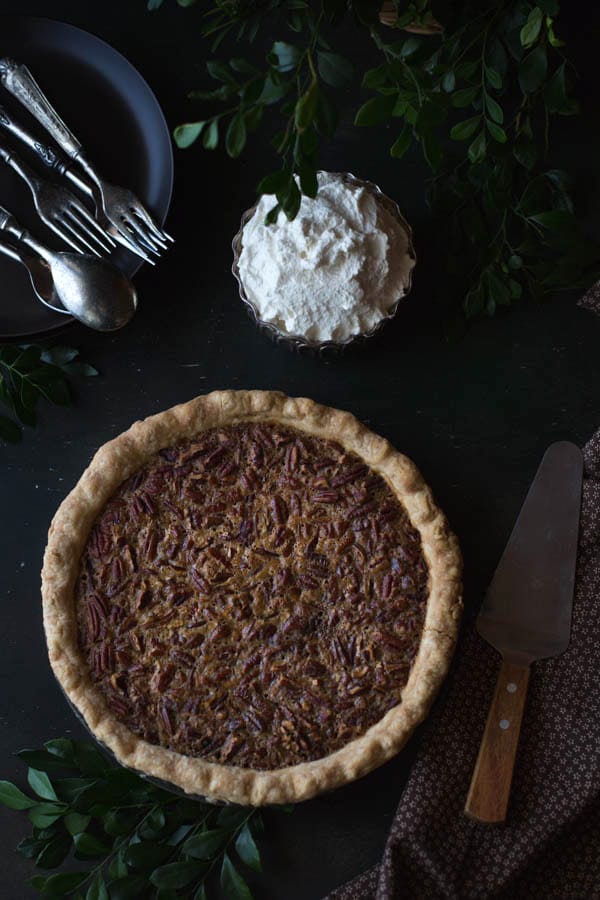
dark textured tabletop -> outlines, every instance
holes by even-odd
[[[242,211],[253,203],[255,186],[264,169],[264,149],[258,140],[239,162],[198,149],[176,152],[176,183],[169,228],[178,241],[156,270],[144,269],[137,278],[141,307],[132,325],[111,337],[72,326],[61,336],[102,373],[78,387],[75,408],[43,408],[38,429],[28,431],[22,445],[0,448],[0,531],[2,646],[0,657],[0,777],[22,781],[24,770],[12,753],[56,736],[84,734],[55,684],[47,662],[41,623],[39,573],[48,524],[57,506],[79,476],[97,447],[140,418],[215,388],[270,388],[349,410],[417,461],[459,536],[465,556],[467,610],[476,610],[545,447],[563,437],[582,444],[600,423],[600,319],[576,306],[574,292],[536,303],[524,300],[507,315],[474,325],[460,342],[447,343],[441,328],[438,305],[446,290],[443,257],[432,231],[443,235],[443,224],[429,221],[421,185],[426,172],[416,157],[397,163],[388,156],[389,136],[343,127],[340,137],[322,153],[322,168],[350,171],[375,181],[398,202],[414,228],[419,260],[412,297],[390,328],[364,348],[332,360],[297,357],[261,337],[242,309],[232,275],[230,243]],[[419,733],[396,759],[356,784],[298,807],[290,817],[268,813],[264,852],[266,876],[251,880],[258,899],[315,900],[377,860],[419,741]],[[153,87],[172,127],[195,113],[184,96],[199,80],[204,65],[196,12],[168,2],[159,13],[146,12],[144,0],[0,2],[0,13],[29,12],[69,21],[100,35],[128,57]],[[580,28],[583,4],[572,4],[567,23],[586,98],[583,116],[560,123],[560,149],[578,175],[578,194],[593,224],[598,195],[592,188],[600,143],[595,65],[600,19],[598,12]],[[0,814],[2,873],[0,896],[12,900],[34,896],[26,881],[33,868],[12,850],[28,826],[24,816],[2,810]]]

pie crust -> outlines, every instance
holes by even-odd
[[[206,799],[255,806],[296,802],[362,777],[397,753],[426,715],[448,668],[456,640],[461,610],[461,559],[458,543],[414,463],[347,413],[326,407],[304,398],[290,398],[278,392],[250,391],[216,391],[135,423],[130,429],[101,447],[73,490],[61,504],[51,524],[42,573],[43,614],[49,657],[54,673],[67,696],[97,739],[110,749],[120,763]],[[143,740],[118,721],[93,679],[79,644],[74,595],[80,560],[95,519],[121,483],[161,451],[215,427],[261,421],[290,426],[298,431],[336,442],[355,454],[384,479],[408,514],[411,524],[420,534],[422,550],[429,570],[429,595],[420,645],[400,701],[362,735],[326,757],[267,771],[225,765],[187,756]]]

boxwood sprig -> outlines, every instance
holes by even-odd
[[[73,401],[69,381],[74,377],[89,377],[99,374],[94,367],[78,359],[79,351],[72,347],[25,344],[0,344],[0,402],[12,415],[0,415],[0,441],[17,442],[22,439],[23,431],[22,426],[35,426],[37,421],[37,408],[40,401],[44,399],[58,405],[68,405]]]
[[[263,871],[257,842],[264,829],[262,814],[258,809],[233,806],[220,807],[181,797],[152,784],[135,773],[110,763],[94,745],[63,738],[47,741],[41,749],[21,751],[18,756],[28,767],[28,794],[9,781],[0,781],[0,802],[8,808],[26,813],[32,825],[32,835],[21,841],[16,850],[42,870],[62,869],[58,873],[34,875],[30,883],[42,896],[78,900],[129,900],[133,898],[168,900],[184,897],[199,900],[222,897],[226,900],[251,900],[252,894],[242,870]],[[288,813],[291,807],[276,808]]]
[[[444,266],[451,277],[448,289],[451,306],[469,317],[493,313],[526,295],[538,298],[548,291],[588,285],[600,275],[600,247],[588,234],[573,207],[571,177],[561,166],[560,153],[552,144],[552,118],[576,115],[580,108],[571,94],[577,71],[567,58],[558,23],[559,0],[464,0],[458,4],[434,0],[394,0],[396,28],[380,24],[381,3],[354,0],[217,0],[203,19],[206,38],[219,43],[227,37],[254,47],[252,63],[241,56],[208,62],[208,70],[218,87],[190,94],[205,104],[207,115],[176,128],[175,139],[184,148],[201,138],[206,148],[215,149],[223,138],[228,154],[238,156],[259,124],[279,120],[281,127],[272,143],[280,165],[259,182],[258,193],[274,194],[273,220],[281,208],[293,219],[303,194],[315,196],[320,142],[335,135],[338,115],[337,92],[355,80],[358,106],[354,123],[359,127],[391,125],[390,154],[398,160],[419,148],[433,176],[423,184],[448,250]],[[358,75],[345,55],[335,27],[351,19],[367,41],[373,41],[381,55],[381,63],[361,74],[363,95],[359,100]],[[282,39],[270,43],[260,59],[259,35],[279,33]]]

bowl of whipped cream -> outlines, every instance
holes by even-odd
[[[282,211],[275,222],[265,225],[265,218],[276,201],[272,195],[265,195],[243,215],[240,228],[233,241],[233,272],[239,284],[240,295],[254,321],[269,337],[294,349],[320,351],[342,348],[372,336],[396,314],[399,304],[409,292],[416,259],[411,229],[396,204],[371,182],[360,179],[351,174],[320,171],[318,175],[318,193],[314,199],[303,196],[298,215],[290,222]]]

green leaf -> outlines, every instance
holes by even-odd
[[[352,63],[343,56],[339,54],[325,51],[317,51],[317,61],[318,71],[322,79],[331,86],[336,88],[343,87],[352,79],[354,71]]]
[[[177,145],[181,149],[185,149],[192,145],[201,134],[206,124],[205,120],[187,123],[177,126],[174,131],[174,139]]]
[[[521,46],[527,49],[533,45],[538,38],[540,33],[543,20],[543,12],[539,7],[535,7],[530,13],[525,24],[521,29],[520,34],[520,40]]]
[[[534,93],[542,86],[547,74],[547,55],[545,46],[541,44],[534,48],[522,61],[519,67],[519,83],[523,93]]]
[[[265,176],[259,183],[256,190],[258,195],[269,194],[274,194],[283,189],[288,183],[290,176],[289,170],[283,169]]]
[[[108,766],[107,759],[96,746],[85,742],[76,742],[74,751],[76,764],[84,775],[91,776],[99,776],[104,774]]]
[[[40,798],[48,800],[58,800],[56,793],[46,773],[30,767],[27,778],[29,784],[32,789]]]
[[[515,143],[513,149],[513,153],[518,162],[528,171],[533,168],[537,160],[538,154],[537,148],[533,142],[520,138]]]
[[[321,91],[319,97],[316,116],[315,117],[315,126],[318,132],[323,135],[330,138],[334,135],[337,126],[338,116],[337,109],[325,92]]]
[[[561,40],[556,34],[554,30],[554,26],[552,18],[548,17],[546,19],[546,24],[549,42],[551,46],[555,48],[559,48],[565,45],[565,41]]]
[[[121,879],[126,877],[128,873],[128,869],[124,859],[124,849],[121,849],[113,858],[109,864],[107,871],[107,873],[111,879]]]
[[[504,121],[504,114],[502,109],[498,103],[487,93],[484,96],[485,100],[485,104],[488,114],[495,123],[502,125]]]
[[[86,363],[75,361],[64,366],[61,368],[71,376],[84,377],[94,377],[99,375],[99,371],[94,367]]]
[[[72,812],[65,816],[64,823],[66,828],[70,835],[74,836],[83,832],[86,830],[90,822],[90,816],[84,815],[74,812]]]
[[[279,214],[281,211],[281,205],[278,203],[271,208],[265,217],[265,225],[271,225],[276,223],[278,219]]]
[[[293,70],[299,61],[301,56],[300,50],[294,45],[280,41],[273,43],[272,51],[277,61],[277,67],[280,72],[287,72]]]
[[[463,307],[466,317],[471,318],[476,316],[482,312],[484,308],[484,300],[483,291],[481,285],[478,283],[469,290],[464,300]]]
[[[300,167],[300,186],[303,194],[311,198],[317,197],[318,189],[318,182],[316,169],[306,163],[302,163]]]
[[[510,302],[510,291],[508,286],[493,270],[489,269],[485,274],[486,281],[490,298],[493,302],[493,306],[507,306]]]
[[[537,6],[541,9],[543,13],[549,16],[553,16],[558,14],[559,10],[559,0],[538,0]]]
[[[316,115],[319,98],[319,88],[318,83],[315,79],[306,91],[298,100],[295,107],[295,123],[297,131],[301,133],[307,129],[313,122]]]
[[[87,891],[85,900],[109,900],[109,894],[107,889],[101,871],[96,876],[92,881]]]
[[[213,150],[218,146],[219,136],[219,126],[218,119],[214,118],[205,130],[203,137],[203,145],[205,149]]]
[[[502,88],[502,78],[499,72],[494,68],[490,66],[485,66],[485,74],[487,81],[492,88],[499,90]]]
[[[442,79],[442,86],[443,90],[447,93],[451,93],[454,91],[456,84],[456,77],[454,71],[448,70],[444,75]]]
[[[217,824],[222,827],[231,830],[243,825],[248,816],[248,809],[244,807],[234,806],[226,806],[221,809],[217,818]]]
[[[73,361],[79,354],[78,350],[71,347],[60,345],[57,345],[44,349],[41,353],[39,358],[44,362],[61,367]]]
[[[258,73],[256,67],[244,58],[234,58],[229,61],[229,65],[231,69],[238,73],[251,75]]]
[[[355,117],[354,124],[358,126],[371,126],[384,121],[390,117],[395,104],[395,98],[392,94],[388,96],[380,95],[369,100],[359,108]]]
[[[71,399],[68,384],[63,374],[60,369],[50,370],[48,366],[43,369],[36,369],[30,372],[27,377],[29,381],[44,397],[57,405],[70,405]]]
[[[206,63],[206,68],[213,79],[218,80],[233,87],[237,87],[237,83],[236,80],[226,64],[218,60],[208,60]]]
[[[363,75],[362,84],[363,87],[375,90],[384,85],[388,81],[389,68],[387,62],[377,67],[369,70]]]
[[[68,854],[71,846],[68,836],[61,834],[48,842],[41,850],[36,859],[35,864],[37,867],[51,869],[60,866]]]
[[[507,137],[506,133],[503,128],[493,122],[489,120],[486,123],[487,128],[492,138],[498,142],[503,144],[507,142]]]
[[[47,804],[40,804],[29,809],[28,816],[33,825],[37,828],[44,829],[54,824],[64,814],[64,809],[62,806]],[[50,811],[50,806],[54,806],[54,810]]]
[[[442,160],[442,148],[438,141],[431,135],[427,134],[421,138],[423,151],[426,161],[435,173],[439,170]]]
[[[486,152],[486,145],[485,132],[482,130],[468,148],[468,156],[470,161],[475,164],[480,162],[485,158]]]
[[[4,415],[0,415],[0,440],[10,443],[19,443],[22,439],[22,430],[18,424]]]
[[[226,149],[229,156],[233,158],[238,157],[243,150],[246,143],[247,137],[246,127],[244,119],[242,115],[238,112],[231,120],[226,133]]]
[[[299,189],[294,178],[289,181],[287,188],[276,194],[278,202],[289,220],[293,220],[299,211],[302,197]]]
[[[12,783],[7,781],[0,781],[0,803],[9,808],[19,810],[28,809],[36,805],[36,801],[30,798]]]
[[[50,876],[44,880],[43,894],[50,897],[63,898],[68,894],[76,890],[88,877],[89,872],[74,872],[70,873],[61,873]]]
[[[577,102],[567,96],[566,73],[566,66],[563,62],[554,73],[544,88],[544,99],[549,112],[565,115],[571,115],[579,112],[579,106]]]
[[[248,822],[238,835],[235,845],[235,848],[242,861],[251,868],[257,871],[262,871],[262,869],[259,850],[253,838]]]
[[[10,366],[14,364],[15,360],[19,357],[21,350],[17,345],[11,344],[0,345],[0,362]]]
[[[481,116],[475,116],[473,117],[458,123],[451,129],[450,136],[453,140],[466,140],[472,136],[479,126],[481,120]]]
[[[31,836],[23,839],[17,846],[16,850],[21,856],[27,859],[36,859],[52,839],[52,838],[43,838]]]
[[[511,299],[520,299],[522,295],[522,287],[519,282],[514,279],[509,279],[509,287],[510,295]]]
[[[59,758],[46,750],[26,750],[17,752],[17,756],[28,766],[43,772],[64,772],[69,765],[66,761]]]
[[[148,882],[145,875],[126,875],[110,882],[109,884],[110,900],[135,900],[138,898],[145,900],[148,896]]]
[[[206,860],[212,858],[221,848],[227,839],[229,832],[223,828],[218,828],[205,831],[189,838],[183,845],[183,852],[196,859]]]
[[[411,145],[413,136],[412,129],[408,124],[405,124],[404,128],[390,149],[390,155],[394,158],[402,158],[405,154]]]
[[[512,254],[508,260],[508,268],[512,270],[518,270],[522,268],[523,262],[522,257],[516,254]]]
[[[74,759],[74,743],[70,739],[62,738],[46,741],[44,746],[47,751],[55,756],[59,757],[69,763],[72,763]]]
[[[148,841],[144,841],[129,846],[125,852],[124,859],[128,866],[135,869],[144,870],[148,870],[153,869],[168,859],[172,852],[172,848],[166,844]]]
[[[107,855],[110,851],[110,847],[89,833],[83,832],[74,835],[73,840],[75,857],[79,859],[86,859],[99,858]]]
[[[13,364],[17,368],[22,372],[26,372],[34,368],[39,364],[42,350],[40,346],[35,345],[21,346],[20,351]]]
[[[223,859],[220,881],[224,895],[230,900],[252,900],[252,895],[248,886],[244,879],[236,869],[227,854],[225,853]]]
[[[401,59],[407,59],[411,57],[418,50],[421,45],[421,40],[415,37],[411,37],[404,41],[402,48],[399,54]]]
[[[194,895],[193,900],[208,900],[204,883],[201,883]]]
[[[202,862],[175,862],[160,867],[154,870],[150,878],[151,883],[159,888],[172,889],[178,889],[183,888],[200,877],[206,870],[206,864]]]
[[[556,209],[542,212],[534,215],[530,215],[528,218],[533,221],[544,227],[554,231],[559,230],[565,230],[574,231],[577,227],[577,221],[571,213],[565,210],[560,210]]]

